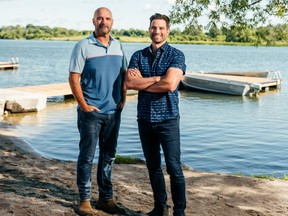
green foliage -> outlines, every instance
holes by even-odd
[[[112,32],[111,32],[114,37],[124,36],[133,37],[147,37],[149,36],[148,31],[147,31],[136,29],[131,28],[128,30],[120,29],[122,30],[113,29]]]
[[[25,39],[29,40],[42,39],[46,39],[58,37],[58,38],[65,37],[81,36],[86,35],[91,33],[87,31],[79,31],[56,27],[55,28],[51,28],[47,26],[35,26],[31,24],[29,24],[25,26],[27,27],[22,27],[18,25],[13,27],[14,26],[5,26],[1,28],[0,29],[0,39]]]
[[[222,35],[222,31],[218,28],[216,27],[218,26],[214,25],[210,28],[209,27],[209,31],[207,33],[208,36],[212,38],[217,38],[217,37]]]
[[[276,177],[272,175],[257,175],[251,176],[255,178],[266,179],[271,179],[269,180],[279,179],[287,181],[288,179],[287,175],[283,174],[285,175],[282,177]]]
[[[123,156],[117,155],[115,160],[114,163],[117,164],[143,164],[146,163],[142,160],[138,158],[125,157]]]
[[[276,177],[272,174],[273,175],[251,175],[250,177],[262,179],[267,179],[271,180],[278,179],[286,181],[288,180],[288,175],[286,174],[283,175],[283,177]],[[240,173],[236,173],[233,175],[240,176],[245,176],[244,174]]]
[[[269,25],[270,21],[277,18],[283,21],[283,23],[287,23],[288,11],[288,0],[229,0],[225,1],[215,0],[176,0],[170,12],[171,24],[184,24],[189,29],[198,28],[200,19],[204,17],[208,17],[208,22],[205,28],[209,30],[213,27],[218,26],[222,28],[231,29],[232,32],[229,35],[229,40],[236,36],[235,40],[244,41],[250,41],[251,35],[252,32],[247,32],[246,30],[252,28],[256,28],[262,25]],[[244,30],[243,32],[237,32],[238,36],[237,37],[234,33],[235,28]],[[209,36],[215,37],[211,31]],[[272,41],[267,41],[268,45]],[[242,34],[249,34],[245,36]],[[281,31],[282,34],[285,31]]]
[[[242,27],[234,25],[227,27],[218,28],[217,25],[211,25],[207,32],[202,26],[188,26],[182,31],[179,29],[172,29],[169,36],[168,41],[174,43],[181,43],[186,44],[190,43],[199,44],[224,44],[235,45],[235,43],[254,45],[266,45],[270,46],[277,45],[288,45],[288,24],[283,25],[277,25],[275,26],[269,25],[265,27],[254,28],[250,27]],[[16,39],[39,40],[72,40],[76,41],[81,39],[90,35],[91,31],[86,30],[82,31],[67,29],[59,27],[51,28],[47,26],[35,26],[29,23],[26,27],[16,26],[5,26],[0,29],[0,39]],[[136,29],[122,30],[113,29],[112,34],[115,38],[125,42],[150,42],[148,31]]]

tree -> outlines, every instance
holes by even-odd
[[[283,41],[282,42],[288,41],[288,26],[286,23],[286,25],[268,26],[264,28],[265,27],[261,27],[257,28],[256,33],[258,40],[262,40],[266,41],[267,45],[274,45],[277,41],[279,42]]]
[[[221,29],[217,28],[217,26],[212,26],[207,33],[208,36],[212,38],[217,38],[218,36],[222,36],[222,32]]]
[[[228,29],[224,27],[223,26],[222,30],[226,38],[225,41],[228,42],[254,42],[258,40],[258,39],[256,36],[255,30],[248,28],[240,28],[240,29],[236,26],[232,26]]]
[[[220,25],[226,27],[233,26],[237,26],[245,28],[248,27],[257,27],[268,24],[274,18],[279,18],[283,20],[283,21],[287,21],[288,13],[288,0],[176,0],[170,12],[171,24],[184,24],[189,27],[192,26],[199,26],[199,20],[204,16],[208,18],[208,25],[207,23],[208,30],[210,26]]]

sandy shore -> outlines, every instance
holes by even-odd
[[[2,127],[0,130],[0,216],[56,216],[61,215],[70,216],[77,215],[78,199],[78,195],[75,180],[75,162],[70,162],[44,158],[34,153],[23,141],[9,133],[3,133]],[[247,215],[260,216],[281,216],[288,215],[288,181],[280,180],[275,180],[259,179],[247,177],[242,177],[217,173],[209,173],[185,169],[184,171],[186,179],[187,189],[187,216],[243,216]],[[145,215],[153,206],[152,195],[148,178],[148,174],[145,165],[141,164],[126,165],[124,164],[115,164],[113,172],[113,181],[115,201],[127,209],[127,215]],[[92,204],[95,205],[98,197],[97,187],[95,179],[96,165],[94,171]],[[169,190],[169,178],[166,174],[168,192]],[[169,193],[169,205],[172,206],[170,191]],[[109,215],[100,211],[100,215]]]

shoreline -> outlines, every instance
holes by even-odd
[[[13,128],[6,127],[0,123],[1,127],[0,138],[0,215],[6,216],[10,215],[41,216],[50,215],[56,216],[60,215],[71,216],[77,215],[78,201],[78,195],[76,183],[76,162],[45,158],[39,155],[26,143],[13,133]],[[226,216],[236,216],[261,215],[282,216],[287,215],[288,209],[288,181],[277,179],[260,179],[249,177],[243,177],[219,173],[213,173],[184,169],[187,190],[186,194],[187,198],[187,204],[186,215],[207,216],[213,215]],[[112,178],[115,201],[127,209],[128,215],[144,215],[153,208],[153,200],[147,170],[144,164],[114,164]],[[92,199],[92,205],[96,205],[98,194],[96,180],[96,166],[94,166],[92,184],[93,188]],[[172,206],[169,177],[165,171],[165,176],[168,195],[168,205]],[[110,215],[100,211],[100,216]],[[172,207],[169,214],[172,215]]]

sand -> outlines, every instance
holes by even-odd
[[[78,201],[78,196],[76,184],[76,163],[71,161],[63,161],[41,157],[34,152],[27,144],[20,139],[8,133],[4,133],[0,127],[0,216],[61,216],[72,216],[77,215]],[[214,173],[202,172],[185,168],[184,173],[186,179],[187,195],[187,203],[186,216],[244,216],[248,215],[259,216],[281,216],[288,215],[288,181],[276,179],[272,180],[237,176],[218,173]],[[115,164],[113,170],[113,183],[115,199],[116,202],[126,208],[128,215],[144,215],[153,208],[153,200],[147,170],[144,164]],[[96,180],[96,166],[95,164],[93,176],[93,189],[92,204],[95,205],[97,201],[98,195]],[[170,215],[172,215],[172,206],[169,179],[168,174],[165,175],[167,186],[169,205],[171,206]],[[109,215],[100,211],[100,216]]]

